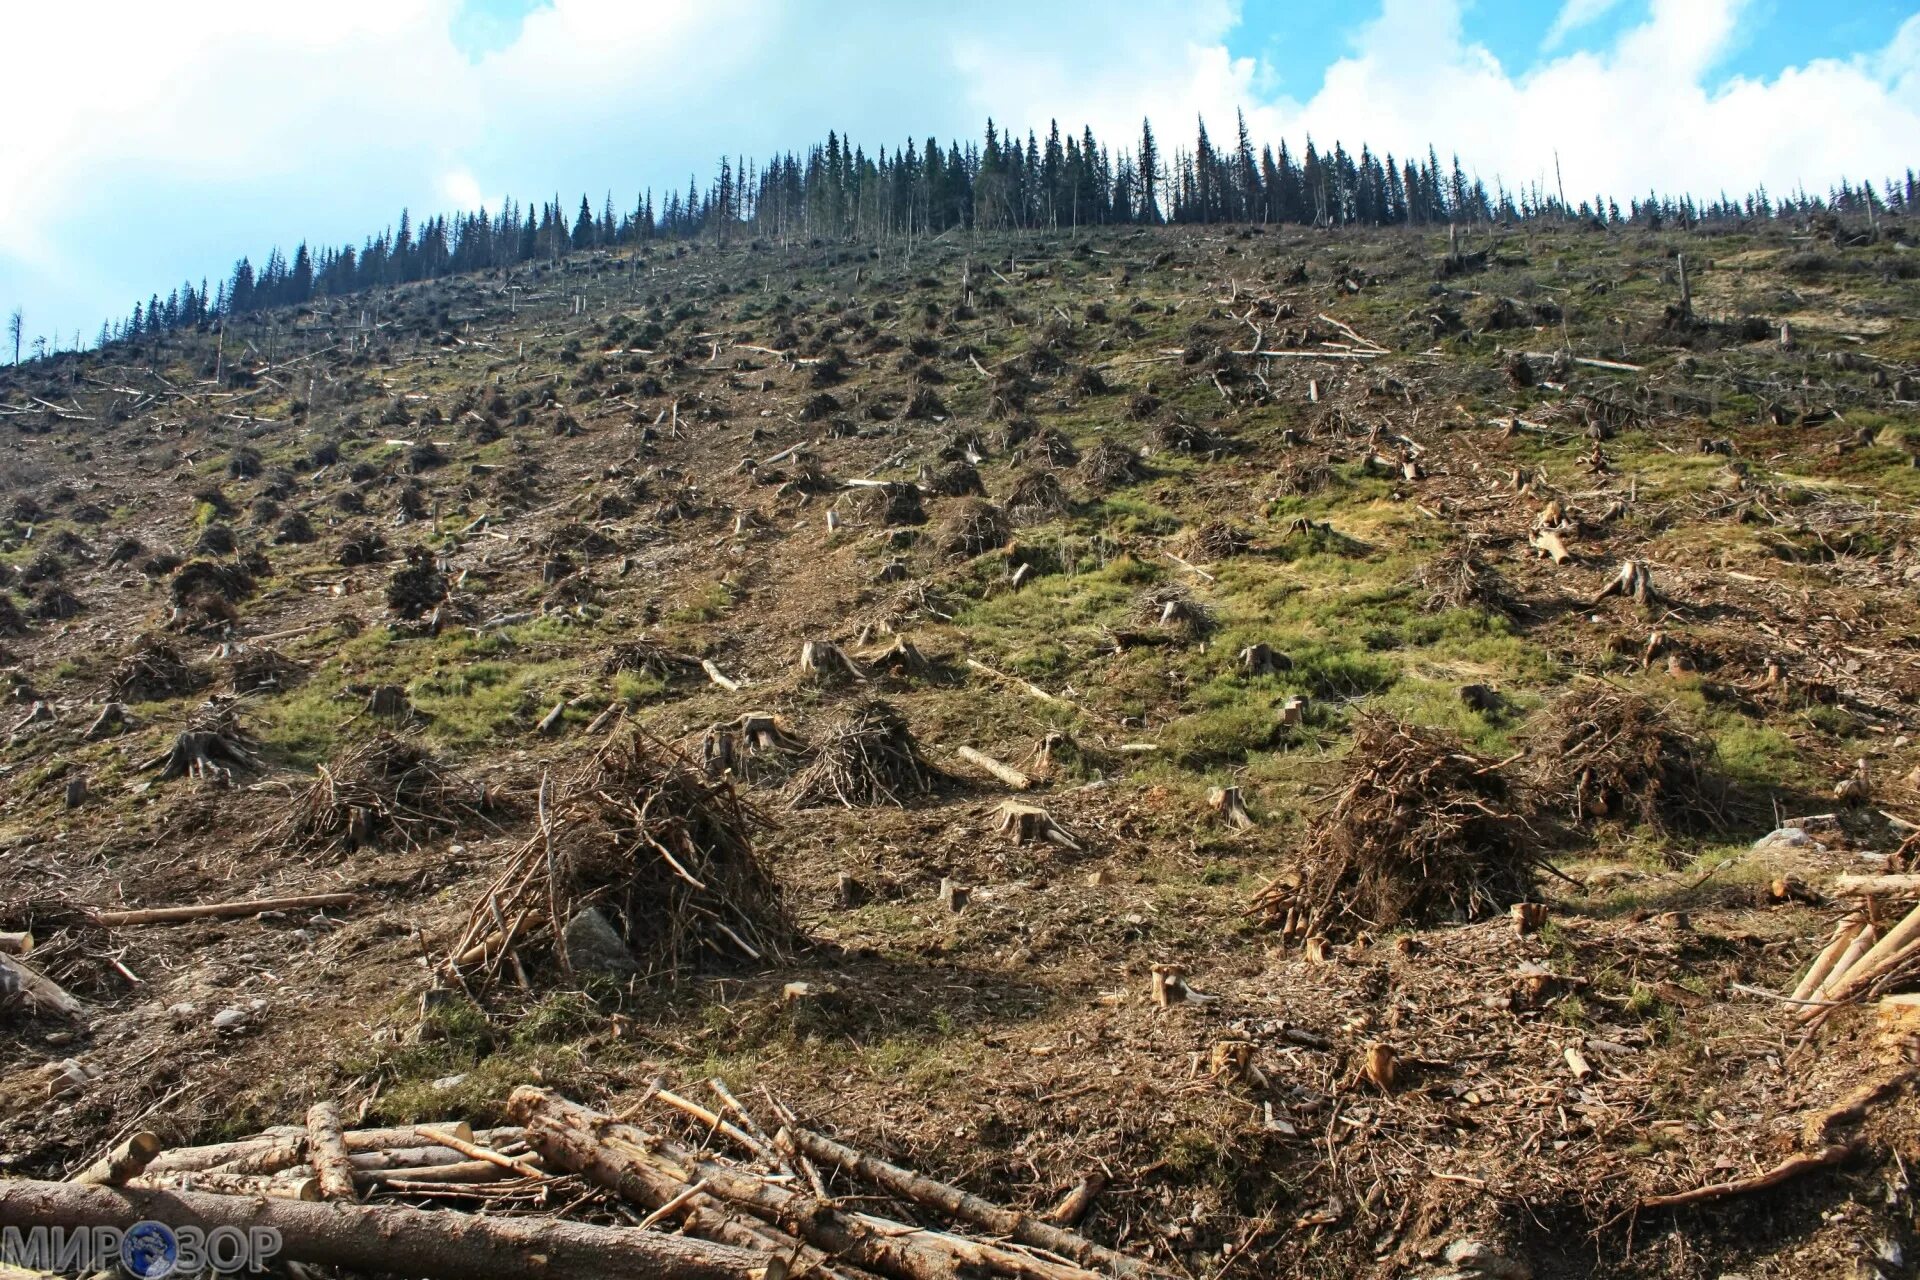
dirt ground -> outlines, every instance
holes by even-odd
[[[1645,1209],[1643,1198],[1745,1177],[1814,1147],[1808,1123],[1886,1070],[1868,1002],[1804,1028],[1784,995],[1848,910],[1836,874],[1908,870],[1920,808],[1920,555],[1920,272],[1912,228],[1883,224],[1870,244],[1790,226],[1474,229],[1486,269],[1449,274],[1444,233],[1171,228],[883,245],[677,245],[416,285],[0,372],[0,657],[10,689],[0,772],[0,930],[32,930],[31,962],[85,1004],[78,1018],[0,1009],[0,1172],[59,1177],[138,1126],[184,1144],[285,1124],[322,1096],[369,1123],[457,1117],[490,1124],[525,1081],[619,1109],[657,1080],[775,1096],[817,1128],[1008,1204],[1047,1207],[1092,1173],[1106,1180],[1081,1230],[1192,1276],[1908,1277],[1919,1245],[1909,1167],[1920,1153],[1911,1088],[1819,1137],[1854,1144],[1833,1166],[1695,1208]],[[777,715],[803,747],[739,759],[730,778],[765,819],[753,842],[807,944],[776,964],[725,951],[653,973],[565,972],[540,936],[494,984],[450,982],[443,962],[494,872],[539,830],[542,785],[635,726],[700,760],[704,734],[749,712]],[[1373,716],[1430,733],[1500,787],[1485,830],[1439,838],[1470,891],[1498,860],[1527,886],[1389,918],[1377,904],[1440,871],[1394,860],[1444,798],[1416,795],[1364,844],[1365,876],[1326,871],[1360,724]],[[849,807],[799,783],[842,719],[878,699],[901,717],[929,771],[927,787]],[[382,733],[418,747],[447,788],[359,836],[299,827],[302,805]],[[1606,794],[1551,730],[1595,688],[1633,698],[1672,752]],[[94,911],[340,891],[347,908],[106,929]],[[1065,839],[1021,844],[1000,829],[1009,785],[957,754],[965,746],[1024,772]],[[162,760],[188,728],[218,728],[245,758],[210,776],[167,777]],[[802,670],[807,642],[851,654],[858,678]],[[1155,1003],[1153,968],[1178,965],[1189,999]],[[1517,896],[1547,904],[1545,924],[1522,935],[1506,912]],[[46,1069],[72,1059],[86,1081],[55,1097]],[[1233,786],[1251,824],[1226,821],[1208,795]],[[1632,564],[1653,590],[1602,593]],[[405,698],[400,717],[368,707],[382,685]],[[1366,1069],[1375,1049],[1398,1064],[1385,1088]],[[1695,293],[1677,314],[1679,254]]]

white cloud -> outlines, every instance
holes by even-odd
[[[1569,35],[1601,19],[1618,6],[1620,0],[1566,0],[1542,43],[1542,50],[1549,51],[1559,48]]]
[[[1453,149],[1481,175],[1550,185],[1557,148],[1571,195],[1808,186],[1904,170],[1920,132],[1920,15],[1908,21],[1885,48],[1707,87],[1748,12],[1748,0],[1653,0],[1646,16],[1603,48],[1557,53],[1512,73],[1464,32],[1461,0],[1385,0],[1309,97],[1278,96],[1274,66],[1230,52],[1238,0],[1107,0],[1099,8],[981,0],[963,9],[850,0],[831,6],[781,0],[557,0],[532,12],[503,47],[469,58],[451,34],[460,0],[172,0],[66,0],[9,11],[9,98],[21,111],[0,138],[0,304],[18,300],[67,331],[183,275],[220,275],[238,254],[302,239],[336,245],[391,222],[403,204],[419,213],[501,198],[576,200],[582,187],[628,209],[638,187],[706,182],[722,152],[759,158],[812,143],[833,127],[872,148],[978,131],[986,115],[1018,131],[1092,126],[1110,146],[1131,148],[1148,114],[1166,151],[1190,145],[1196,116],[1224,143],[1241,107],[1257,141],[1365,144],[1401,155]],[[1570,32],[1599,20],[1610,0],[1566,0],[1554,26]]]

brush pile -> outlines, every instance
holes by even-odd
[[[1506,610],[1508,600],[1499,573],[1486,563],[1473,539],[1467,536],[1456,541],[1424,563],[1416,573],[1415,585],[1426,593],[1422,606],[1428,613],[1475,607],[1497,612]]]
[[[700,659],[692,655],[674,651],[642,637],[615,647],[603,662],[602,671],[606,677],[628,672],[667,682],[679,676],[701,674]]]
[[[840,500],[839,506],[848,518],[858,523],[875,524],[891,527],[924,524],[926,517],[920,489],[912,483],[886,483],[856,486]]]
[[[114,700],[127,703],[158,701],[193,692],[203,683],[201,676],[183,658],[175,647],[164,640],[149,638],[114,670],[108,681],[108,690]]]
[[[930,793],[937,775],[925,761],[904,719],[891,705],[879,699],[858,704],[822,734],[811,750],[811,761],[796,775],[788,793],[791,808],[801,808],[836,803],[848,808],[904,804],[905,798]]]
[[[1014,522],[1021,525],[1043,523],[1064,513],[1069,507],[1069,498],[1057,475],[1051,470],[1035,469],[1026,472],[1016,482],[1009,496],[1007,504],[1009,515]]]
[[[1114,442],[1108,441],[1096,446],[1082,457],[1077,469],[1078,478],[1089,489],[1098,492],[1115,489],[1138,481],[1145,477],[1138,456],[1134,451]]]
[[[417,743],[384,731],[320,769],[318,778],[294,798],[267,838],[285,848],[349,853],[363,847],[412,849],[437,836],[455,833],[466,823],[476,822],[493,805],[485,788],[463,780],[441,766]]]
[[[1142,594],[1135,602],[1134,616],[1138,621],[1154,625],[1188,639],[1201,639],[1213,629],[1215,619],[1211,608],[1191,595],[1182,585],[1170,583],[1153,588]]]
[[[1251,544],[1251,539],[1245,531],[1227,522],[1215,520],[1201,523],[1182,532],[1174,541],[1174,551],[1185,559],[1207,563],[1224,559],[1244,552]]]
[[[560,939],[569,920],[589,906],[616,919],[640,973],[653,979],[691,971],[703,956],[760,963],[783,959],[803,942],[775,882],[753,849],[753,832],[767,821],[738,797],[730,780],[709,778],[699,765],[670,746],[636,730],[605,745],[568,777],[541,783],[538,833],[504,862],[477,900],[443,967],[471,990],[490,984],[505,968],[524,974],[526,956],[535,951],[550,952],[563,969],[571,966]]]
[[[1471,753],[1454,736],[1372,715],[1359,721],[1339,789],[1302,849],[1295,874],[1273,881],[1256,897],[1256,911],[1290,935],[1324,935],[1335,929],[1379,931],[1402,924],[1428,924],[1484,918],[1528,898],[1535,881],[1536,860],[1528,827],[1511,806],[1510,788],[1494,763]]]
[[[1010,536],[1010,526],[1006,511],[998,506],[981,499],[970,499],[943,520],[936,537],[936,545],[942,554],[957,558],[973,558],[1004,545]]]
[[[1724,825],[1724,797],[1705,770],[1709,749],[1679,729],[1648,699],[1605,685],[1598,685],[1563,696],[1545,713],[1530,742],[1538,762],[1533,783],[1541,803],[1579,824],[1595,817],[1645,825],[1653,831],[1717,829]]]

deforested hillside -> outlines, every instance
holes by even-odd
[[[362,1167],[369,1199],[630,1224],[641,1217],[534,1141],[548,1090],[697,1148],[704,1142],[857,1209],[859,1180],[774,1138],[789,1123],[1050,1221],[1152,1268],[1189,1276],[1904,1276],[1914,1252],[1913,919],[1920,810],[1920,254],[1911,222],[1868,205],[1867,215],[1624,223],[1555,219],[1340,231],[1253,223],[944,233],[871,242],[779,237],[637,242],[186,322],[0,373],[0,653],[8,688],[0,806],[0,1152],[9,1173],[63,1178],[140,1128],[192,1148],[296,1123],[321,1099],[362,1128],[457,1121],[550,1161],[418,1188]],[[284,898],[291,904],[200,915],[165,909]]]

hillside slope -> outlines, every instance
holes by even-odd
[[[0,635],[15,714],[0,762],[0,930],[33,929],[41,967],[89,1005],[84,1026],[13,1014],[0,1047],[0,1160],[12,1171],[65,1172],[137,1120],[185,1140],[280,1123],[325,1093],[377,1120],[494,1117],[517,1082],[631,1101],[654,1079],[766,1087],[816,1125],[1007,1202],[1045,1206],[1092,1173],[1107,1180],[1083,1230],[1204,1275],[1438,1275],[1447,1243],[1478,1238],[1543,1275],[1836,1276],[1888,1240],[1913,1253],[1912,1109],[1877,1112],[1852,1163],[1704,1210],[1634,1213],[1636,1200],[1772,1165],[1871,1066],[1871,1008],[1843,1010],[1805,1040],[1779,1001],[1846,907],[1815,894],[1835,872],[1896,869],[1919,802],[1920,562],[1920,263],[1898,226],[1863,244],[1787,226],[1602,231],[1535,227],[1472,235],[1450,262],[1445,235],[1207,229],[939,240],[911,247],[685,245],[428,283],[12,370],[0,377]],[[537,937],[491,981],[435,979],[477,899],[591,755],[638,728],[739,789],[764,820],[753,841],[803,942],[752,958],[697,920],[655,973],[566,972]],[[351,910],[108,930],[89,911],[347,890]],[[1060,838],[1021,842],[997,807],[1015,794],[962,747],[1023,772]],[[234,754],[179,778],[160,761],[197,729]],[[40,1067],[72,1057],[99,1076],[50,1106]],[[635,943],[661,899],[632,893],[601,905]],[[1548,901],[1548,925],[1520,936],[1505,913],[1520,899]],[[1798,817],[1833,813],[1802,840],[1753,841]],[[1204,998],[1156,1005],[1155,966]],[[791,748],[738,731],[749,713],[776,718]],[[411,789],[377,803],[350,789],[405,775]],[[1401,1064],[1389,1088],[1366,1076],[1376,1046]]]

